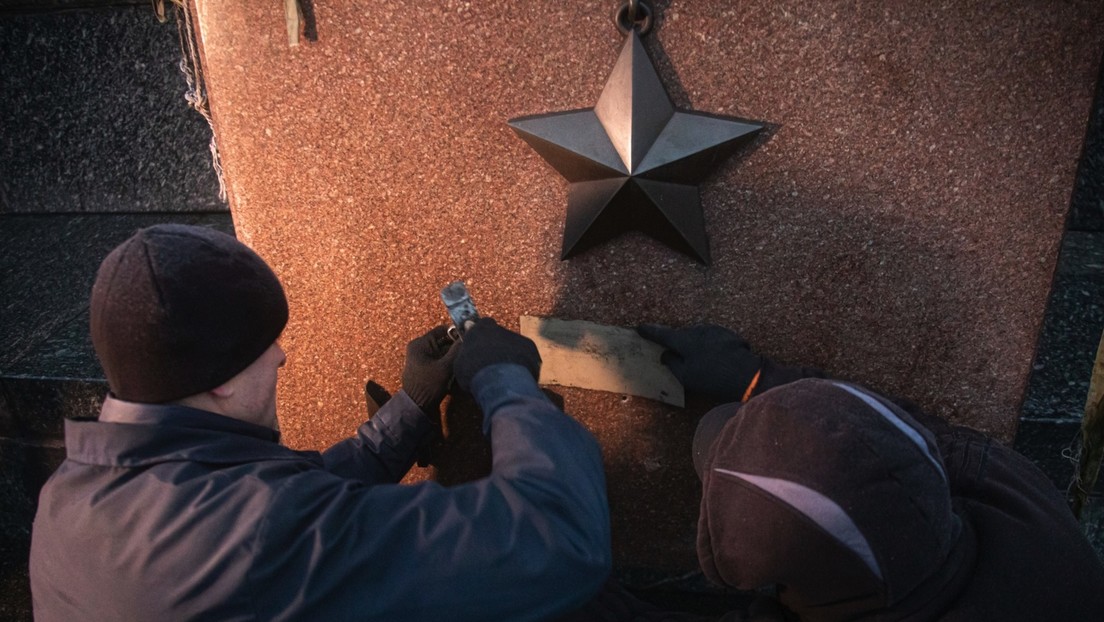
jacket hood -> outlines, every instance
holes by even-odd
[[[703,487],[698,534],[698,554],[704,573],[713,581],[745,591],[774,585],[783,604],[806,620],[912,620],[943,607],[967,577],[973,561],[973,534],[954,510],[943,463],[933,435],[890,401],[859,387],[829,380],[807,379],[774,388],[743,404],[724,407],[734,411],[705,453],[701,471]]]

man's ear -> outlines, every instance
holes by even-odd
[[[223,399],[231,397],[234,393],[234,388],[227,383],[210,390],[208,392],[217,398],[221,398]]]

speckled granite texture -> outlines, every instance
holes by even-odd
[[[0,142],[0,213],[122,212],[227,210],[226,204],[218,197],[218,185],[208,146],[212,130],[200,115],[189,108],[185,98],[187,83],[178,66],[181,55],[176,22],[158,23],[148,1],[141,6],[92,8],[59,12],[29,13],[32,3],[0,4],[0,111],[3,138]],[[42,11],[77,4],[41,1]]]
[[[454,278],[466,279],[481,310],[515,328],[522,313],[616,324],[717,322],[736,328],[770,357],[817,366],[919,402],[938,415],[1011,439],[1051,284],[1104,41],[1104,5],[1094,1],[922,3],[662,2],[657,27],[644,41],[672,97],[680,108],[766,121],[772,130],[757,148],[727,162],[701,189],[714,264],[707,269],[643,236],[630,234],[564,263],[559,258],[567,184],[504,124],[514,116],[594,106],[622,42],[609,19],[614,3],[569,0],[532,9],[501,1],[418,3],[312,3],[318,40],[288,48],[281,5],[196,0],[213,107],[237,234],[270,262],[287,285],[292,316],[282,344],[289,353],[280,395],[283,426],[290,445],[319,448],[348,433],[363,418],[363,384],[368,378],[397,389],[405,341],[445,319],[436,291]],[[672,576],[692,570],[697,487],[686,453],[700,403],[679,411],[638,399],[578,390],[561,390],[566,407],[602,440],[610,476],[617,565]]]

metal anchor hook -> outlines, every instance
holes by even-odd
[[[649,33],[653,25],[653,13],[649,4],[643,0],[628,0],[614,9],[613,20],[617,28],[622,35],[628,35],[634,28],[641,37]]]

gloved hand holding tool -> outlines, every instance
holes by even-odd
[[[541,363],[541,358],[536,346],[530,339],[499,326],[492,318],[479,318],[464,332],[461,350],[454,363],[454,372],[458,385],[466,391],[470,391],[472,381],[478,372],[488,366],[503,363],[514,363],[525,367],[535,380],[539,379]]]
[[[405,366],[402,375],[402,388],[420,409],[436,421],[440,405],[447,392],[453,376],[453,365],[460,351],[459,343],[449,338],[446,327],[440,326],[409,342],[407,346]]]

